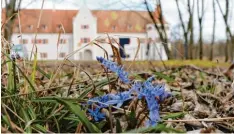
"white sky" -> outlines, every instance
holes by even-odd
[[[84,3],[89,8],[95,10],[146,10],[146,8],[144,4],[143,5],[144,0],[45,0],[44,7],[44,9],[73,9],[78,10]],[[164,16],[166,20],[170,25],[171,31],[174,31],[180,24],[176,5],[175,0],[161,0],[163,9]],[[204,36],[202,37],[208,41],[210,40],[212,35],[213,18],[213,14],[212,1],[214,0],[205,0],[205,12],[203,26],[204,32]],[[216,7],[216,14],[217,18],[216,23],[216,40],[222,40],[226,38],[225,29],[225,25],[219,9],[217,4]],[[32,8],[39,9],[41,6],[42,0],[22,0],[22,3],[21,8],[32,9]],[[234,33],[234,0],[229,0],[231,5],[230,12],[229,24],[230,24],[233,35]],[[179,0],[180,5],[181,9],[183,12],[183,17],[184,21],[188,21],[188,15],[186,12],[186,1],[188,0]],[[197,9],[196,5],[195,5],[194,20],[195,36],[196,40],[198,37],[198,28],[197,13]],[[156,4],[156,0],[147,0],[150,4],[153,10]],[[224,3],[225,5],[225,0],[219,0],[222,6],[224,12],[225,9]],[[4,6],[4,1],[2,0],[3,4],[2,6]],[[172,33],[172,35],[176,35],[173,32]],[[194,0],[190,0],[192,4],[192,2]],[[196,3],[197,0],[195,0],[195,4]]]

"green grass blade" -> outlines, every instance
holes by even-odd
[[[3,66],[7,64],[9,62],[11,62],[11,60],[5,60],[7,61],[3,61],[1,64],[1,66]]]
[[[86,115],[81,109],[79,105],[76,105],[68,101],[65,101],[61,99],[57,98],[55,98],[58,102],[66,106],[67,108],[68,106],[68,109],[76,115],[77,115],[80,120],[88,130],[89,132],[94,133],[101,132],[95,125],[90,122],[86,116]]]
[[[157,76],[156,77],[164,79],[169,83],[172,82],[174,82],[174,79],[160,72],[155,72],[153,73]]]
[[[177,113],[170,113],[165,116],[162,117],[162,119],[166,120],[170,118],[173,119],[183,117],[185,114],[183,112],[179,112]]]
[[[19,71],[23,76],[29,84],[32,90],[35,91],[36,91],[34,86],[33,85],[33,84],[28,78],[26,75],[21,69],[15,62],[9,62],[8,65],[9,63],[12,69],[12,64],[16,65],[14,66],[17,67]],[[6,53],[2,52],[8,59],[12,61],[8,55]],[[12,86],[13,89],[13,83],[12,85],[13,81],[13,78],[9,79],[11,80],[11,85],[9,86]],[[7,73],[12,73],[12,71],[8,70],[9,71],[11,71]]]
[[[83,112],[85,111],[82,111],[80,106],[78,104],[74,104],[73,102],[66,100],[61,99],[56,97],[52,97],[52,98],[47,97],[46,99],[48,102],[50,98],[53,103],[53,100],[58,102],[58,103],[62,104],[67,107],[70,111],[71,112],[75,114],[87,129],[89,131],[87,132],[94,133],[99,133],[101,132],[94,124],[90,122],[86,116],[87,115]],[[40,101],[42,99],[41,97]]]
[[[37,118],[36,115],[36,114],[33,109],[32,106],[29,105],[28,108],[28,112],[31,118],[32,120],[33,118],[33,120]]]
[[[15,93],[13,91],[14,87],[14,83],[13,68],[13,62],[8,62],[7,65],[8,75],[7,86],[7,90],[11,93]]]
[[[107,121],[103,120],[100,122],[95,123],[95,127],[96,126],[100,129],[101,129],[106,125]]]
[[[51,77],[51,75],[42,70],[38,65],[36,67],[37,71],[38,71],[47,78],[50,79]]]
[[[32,119],[31,121],[27,112],[26,112],[24,108],[21,108],[21,110],[22,116],[25,121],[25,127],[24,131],[25,129],[27,133],[32,133],[31,125],[32,121]]]
[[[59,124],[55,116],[53,116],[53,118],[55,122],[58,134],[59,132],[60,134],[60,129]]]
[[[79,118],[75,117],[65,117],[62,119],[67,120],[73,121],[80,122]]]
[[[46,128],[39,124],[34,124],[33,127],[38,130],[44,133],[47,133],[48,132]]]
[[[35,77],[37,69],[36,70],[37,66],[37,50],[36,53],[34,55],[33,66],[32,70],[31,79],[32,83],[35,83]]]
[[[10,122],[6,116],[7,115],[2,115],[2,117],[1,118],[4,123],[8,125],[6,126],[12,127],[10,123]]]

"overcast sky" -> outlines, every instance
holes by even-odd
[[[88,8],[95,10],[146,10],[146,8],[144,4],[143,5],[144,0],[45,0],[44,7],[44,9],[71,9],[78,10],[81,6],[85,4]],[[163,9],[164,16],[166,20],[170,25],[171,31],[175,31],[175,30],[180,24],[176,5],[175,0],[161,0]],[[212,0],[205,0],[205,11],[203,27],[204,29],[204,37],[208,42],[211,38],[212,34],[213,16]],[[221,40],[225,39],[226,35],[225,34],[225,25],[219,9],[217,5],[215,6],[217,6],[216,11],[217,11],[216,34],[216,38],[217,40]],[[34,8],[39,9],[41,6],[42,0],[21,0],[23,1],[21,7],[22,8],[30,9]],[[233,33],[234,35],[234,0],[229,0],[231,5],[230,12],[229,24],[231,25]],[[184,21],[188,21],[188,15],[186,11],[186,1],[188,0],[179,0],[180,5],[181,9],[183,12],[183,17]],[[198,32],[197,9],[195,5],[195,21],[194,19],[195,27],[194,25],[195,31],[195,38],[198,38]],[[150,2],[151,9],[154,9],[156,4],[155,0],[148,0],[149,4]],[[225,0],[219,0],[223,9],[223,11],[225,10],[224,6],[225,2]],[[1,6],[4,6],[4,2],[3,0],[3,5]]]

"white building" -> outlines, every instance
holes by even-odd
[[[34,41],[36,43],[38,55],[37,56],[39,60],[50,60],[63,59],[69,54],[76,50],[80,50],[69,57],[73,60],[95,60],[97,56],[104,56],[104,51],[100,48],[92,43],[83,49],[83,47],[90,42],[95,40],[95,41],[108,52],[109,57],[113,57],[111,46],[107,43],[108,41],[107,32],[111,39],[111,41],[115,46],[119,48],[118,44],[113,40],[115,39],[120,45],[124,47],[125,54],[120,50],[122,55],[127,60],[133,60],[138,47],[137,37],[140,39],[140,49],[136,60],[145,60],[147,59],[158,60],[162,59],[167,61],[167,56],[163,46],[160,42],[158,34],[149,16],[147,11],[137,11],[95,10],[89,10],[86,6],[82,6],[79,11],[75,10],[43,10],[43,12],[36,40],[34,40],[35,34],[40,12],[40,10],[26,9],[20,12],[20,28],[19,25],[19,20],[16,20],[14,31],[12,38],[13,44],[23,44],[27,49],[28,55],[30,55]],[[155,9],[154,16],[159,26],[159,17],[158,10]],[[147,43],[150,42],[150,51],[147,57]],[[168,23],[163,24],[167,27],[167,33],[169,33]],[[61,34],[58,33],[62,29]],[[60,40],[58,40],[59,36],[60,34]]]

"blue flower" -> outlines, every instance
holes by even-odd
[[[105,119],[105,115],[101,113],[99,108],[95,108],[95,110],[89,109],[88,110],[89,114],[92,116],[95,121],[100,121],[104,119]]]
[[[154,74],[153,76],[149,77],[146,81],[147,82],[152,82],[155,78]]]
[[[121,107],[124,102],[128,100],[132,99],[132,97],[129,91],[124,91],[126,92],[122,92],[117,94],[109,94],[102,96],[93,98],[89,100],[88,99],[88,103],[90,106],[93,102],[94,101],[98,103],[97,105],[101,108],[106,107],[108,107],[110,105],[118,105],[115,107]]]
[[[163,92],[163,93],[160,97],[159,95],[160,101],[161,102],[167,98],[171,96],[172,96],[172,94],[168,92]]]
[[[100,108],[107,107],[110,105],[116,105],[116,107],[121,107],[124,102],[128,100],[132,99],[131,93],[136,91],[138,99],[142,99],[144,97],[147,103],[147,106],[149,111],[149,115],[150,119],[146,122],[146,126],[155,126],[160,119],[159,110],[159,103],[163,101],[163,100],[168,97],[172,95],[171,94],[165,91],[165,87],[164,85],[152,84],[153,79],[154,81],[154,76],[153,76],[149,78],[144,82],[134,82],[134,83],[129,91],[121,92],[117,94],[108,94],[90,99],[88,102],[89,105],[93,103],[91,100],[97,102],[99,107]],[[117,73],[119,77],[122,81],[129,81],[129,80],[126,76],[128,75],[127,72],[124,72],[122,67],[117,66],[117,64],[113,62],[106,60],[105,59],[101,57],[97,57],[98,62],[99,61],[109,69],[112,71]],[[93,116],[96,121],[99,119],[98,110],[93,111],[95,112],[90,112]]]
[[[108,94],[106,95],[104,95],[99,97],[95,97],[88,100],[88,104],[90,105],[95,102],[97,102],[99,107],[101,108],[106,107],[107,107],[109,106],[101,103],[105,103],[110,100],[110,95]]]
[[[138,99],[142,99],[143,97],[146,99],[148,110],[149,108],[149,114],[150,120],[146,122],[147,127],[148,126],[152,126],[156,125],[159,120],[160,120],[159,111],[159,102],[163,101],[166,98],[170,96],[170,94],[165,91],[165,89],[164,85],[153,84],[151,83],[154,79],[154,76],[153,76],[149,78],[143,83],[137,82],[135,82],[130,90],[132,93],[132,91],[136,91],[138,94]]]
[[[123,70],[123,67],[119,66],[114,62],[107,60],[102,57],[96,57],[97,60],[101,63],[107,68],[113,72],[115,72],[117,74],[121,81],[127,84],[131,81],[128,79],[128,73]]]
[[[121,107],[124,102],[128,100],[132,99],[132,98],[129,91],[124,91],[126,92],[118,93],[118,94],[113,96],[110,101],[107,101],[106,104],[111,105],[117,104],[116,108],[117,107]]]

